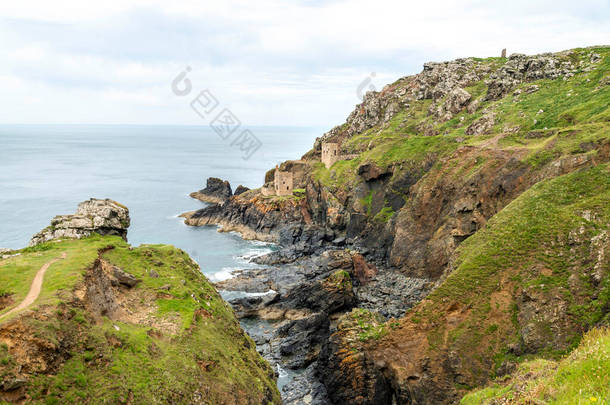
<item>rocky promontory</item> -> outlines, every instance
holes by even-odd
[[[204,202],[215,204],[223,204],[233,195],[229,181],[224,181],[218,178],[211,177],[207,179],[206,186],[205,188],[190,194],[190,196]]]
[[[77,404],[88,403],[129,404],[281,404],[276,384],[276,373],[257,352],[255,343],[244,333],[232,310],[202,273],[198,265],[184,252],[169,245],[143,245],[133,248],[124,239],[129,223],[128,209],[113,201],[91,199],[80,204],[76,215],[56,217],[52,223],[55,229],[47,229],[37,235],[33,246],[19,250],[0,261],[0,402],[20,404]],[[42,270],[40,293],[23,308],[18,305],[31,295],[30,285]]]
[[[63,238],[81,238],[89,236],[95,233],[103,235],[116,235],[121,237],[126,240],[128,228],[130,224],[129,210],[121,204],[115,201],[108,199],[98,199],[92,198],[88,200],[80,203],[75,214],[67,215],[58,215],[51,220],[51,225],[45,228],[33,236],[28,246],[34,246],[54,239]]]

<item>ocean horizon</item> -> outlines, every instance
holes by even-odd
[[[25,247],[32,235],[48,225],[55,215],[74,213],[79,202],[92,198],[111,198],[130,208],[131,224],[127,235],[130,244],[171,244],[186,251],[199,263],[204,273],[213,279],[226,277],[232,269],[249,267],[248,257],[269,251],[270,244],[244,240],[236,233],[218,233],[216,227],[187,227],[179,217],[180,213],[201,208],[206,205],[187,196],[190,192],[203,188],[208,177],[217,177],[228,180],[234,190],[240,184],[250,188],[261,187],[265,172],[281,161],[299,158],[311,148],[316,137],[322,135],[324,129],[313,127],[254,126],[248,127],[263,145],[248,159],[243,158],[243,152],[228,139],[224,140],[209,127],[188,125],[42,124],[0,124],[0,247],[16,249]]]

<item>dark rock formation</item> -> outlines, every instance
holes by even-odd
[[[196,192],[191,193],[190,196],[204,202],[215,204],[224,204],[232,195],[231,187],[228,181],[224,181],[218,178],[211,177],[207,179],[206,188],[200,190]]]
[[[266,201],[259,195],[249,199],[240,199],[241,195],[235,195],[223,204],[214,204],[203,209],[182,214],[187,225],[197,226],[210,225],[220,225],[223,231],[235,231],[241,233],[245,239],[255,239],[273,242],[278,242],[280,237],[279,233],[284,228],[292,224],[300,224],[304,223],[302,201],[291,200],[277,201]]]
[[[240,185],[235,189],[234,194],[235,195],[239,195],[250,190],[249,188],[242,185]]]

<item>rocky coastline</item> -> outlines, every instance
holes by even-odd
[[[421,325],[410,309],[422,310],[464,260],[461,244],[487,227],[489,222],[527,191],[553,179],[606,164],[610,159],[610,144],[605,136],[568,139],[575,129],[562,130],[562,120],[551,129],[537,126],[545,110],[520,104],[522,99],[536,99],[545,91],[540,82],[569,87],[581,77],[592,77],[602,59],[597,48],[530,56],[515,54],[508,58],[460,59],[450,62],[425,64],[422,73],[400,79],[379,92],[369,92],[344,123],[323,135],[299,161],[285,161],[265,175],[263,188],[232,194],[228,183],[215,179],[208,180],[208,187],[192,196],[213,203],[204,209],[183,214],[187,226],[219,225],[223,231],[237,231],[245,238],[278,243],[279,250],[253,260],[263,268],[235,272],[233,278],[215,284],[219,290],[243,293],[228,300],[255,341],[259,352],[276,367],[295,371],[292,381],[282,388],[285,404],[318,404],[455,403],[465,391],[465,387],[484,384],[493,374],[511,372],[510,360],[494,366],[488,357],[476,374],[447,347],[426,349],[434,337],[434,327],[453,328],[452,313],[463,304],[447,299],[429,324]],[[339,145],[340,160],[329,168],[321,164],[322,144]],[[290,195],[273,195],[274,179],[290,177],[294,190]],[[529,310],[518,288],[505,299],[525,317]],[[525,339],[538,339],[536,329],[516,324],[509,332]],[[554,327],[566,326],[567,313],[544,316]],[[550,139],[543,150],[528,146],[537,139]],[[593,92],[606,88],[603,79],[596,84],[587,79]],[[404,342],[406,331],[413,330],[413,342]],[[587,130],[601,125],[593,116]],[[556,351],[565,347],[563,342],[552,347]]]

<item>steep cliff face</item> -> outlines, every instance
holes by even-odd
[[[386,320],[359,313],[332,314],[328,340],[320,349],[318,371],[334,403],[455,403],[466,390],[512,370],[525,355],[557,356],[573,347],[586,329],[608,320],[607,284],[608,182],[608,165],[610,158],[610,47],[595,47],[534,56],[512,55],[508,58],[466,59],[425,65],[421,73],[400,79],[379,92],[369,92],[344,123],[323,135],[301,159],[298,177],[302,188],[292,196],[275,197],[253,189],[223,205],[187,214],[190,225],[219,224],[252,237],[281,242],[283,249],[260,261],[269,264],[285,263],[326,249],[358,251],[373,271],[364,283],[353,283],[356,307],[380,312]],[[322,143],[339,144],[340,159],[328,169],[320,162]]]
[[[529,189],[490,220],[484,228],[465,241],[457,250],[450,275],[421,303],[415,307],[384,337],[368,348],[367,353],[381,368],[395,395],[401,403],[450,403],[456,401],[464,389],[484,384],[491,377],[512,371],[519,359],[534,355],[558,356],[574,347],[583,332],[596,325],[608,322],[610,289],[608,252],[610,248],[610,167],[606,164],[545,181]]]

